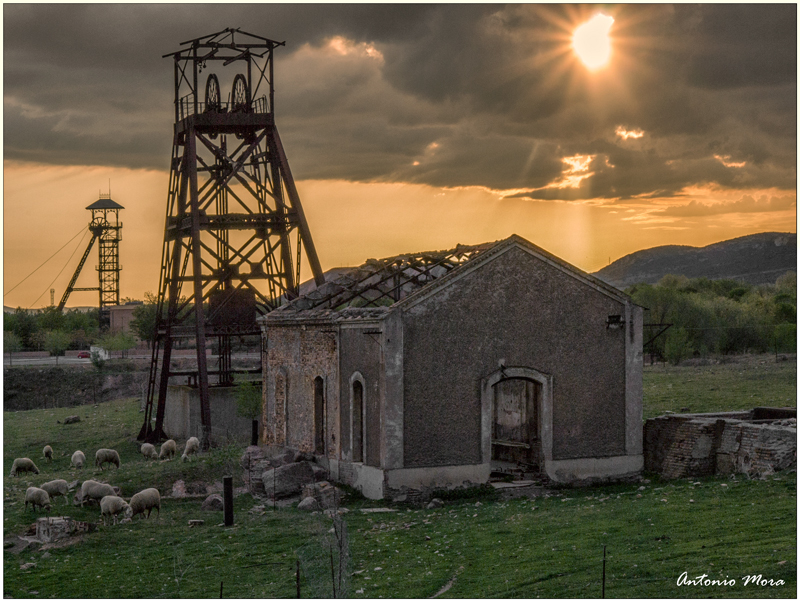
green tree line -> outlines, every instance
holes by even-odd
[[[673,324],[670,328],[645,348],[645,353],[676,363],[693,356],[755,352],[787,353],[796,351],[796,319],[797,295],[796,272],[787,272],[773,284],[753,285],[730,279],[687,278],[683,276],[665,275],[656,285],[638,284],[625,290],[636,303],[646,308],[644,320],[646,324]],[[645,328],[645,342],[658,331],[657,327]]]
[[[4,314],[3,325],[4,336],[3,340],[5,352],[29,351],[48,351],[51,355],[60,356],[67,350],[88,350],[91,345],[98,345],[110,351],[126,351],[136,346],[136,337],[148,340],[152,338],[152,322],[148,325],[150,329],[146,338],[141,337],[136,324],[132,324],[133,334],[125,333],[111,333],[99,328],[98,310],[94,309],[84,312],[76,309],[60,312],[53,305],[38,311],[30,311],[18,307],[14,312]]]

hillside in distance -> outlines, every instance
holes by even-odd
[[[797,233],[782,233],[770,232],[741,237],[701,247],[670,245],[656,247],[635,252],[619,259],[593,274],[613,286],[622,289],[637,283],[655,284],[666,274],[684,275],[689,278],[705,277],[711,279],[733,279],[753,284],[774,283],[777,278],[788,271],[797,271]]]

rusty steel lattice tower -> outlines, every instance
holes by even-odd
[[[125,208],[112,200],[109,194],[100,194],[98,200],[85,208],[91,212],[92,219],[88,227],[92,235],[87,247],[62,297],[57,309],[62,311],[72,291],[99,291],[99,310],[101,326],[108,323],[109,317],[108,307],[119,305],[120,299],[119,281],[121,267],[119,263],[119,244],[122,239],[121,232],[122,224],[119,220],[119,211]],[[75,288],[75,284],[95,241],[98,241],[99,259],[97,268],[99,279],[98,287]]]
[[[181,43],[182,49],[164,56],[174,58],[175,123],[156,322],[144,422],[138,438],[157,442],[165,437],[163,427],[169,377],[186,375],[199,389],[203,449],[209,446],[211,423],[208,377],[216,375],[218,386],[232,385],[231,338],[261,334],[255,319],[298,295],[300,266],[303,250],[318,286],[325,281],[275,122],[273,76],[273,50],[285,44],[234,29],[227,30]],[[182,371],[171,368],[172,351],[178,339],[194,339],[197,351],[197,371]],[[217,339],[218,369],[208,370],[205,342]],[[204,83],[200,75],[207,70]]]

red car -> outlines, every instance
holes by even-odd
[[[82,359],[90,359],[90,352],[88,351],[81,351],[77,353],[77,358]]]

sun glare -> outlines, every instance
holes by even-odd
[[[602,67],[608,63],[611,53],[611,45],[609,37],[609,30],[614,21],[612,17],[599,13],[588,21],[577,27],[574,32],[572,42],[574,51],[587,68],[593,71]]]

